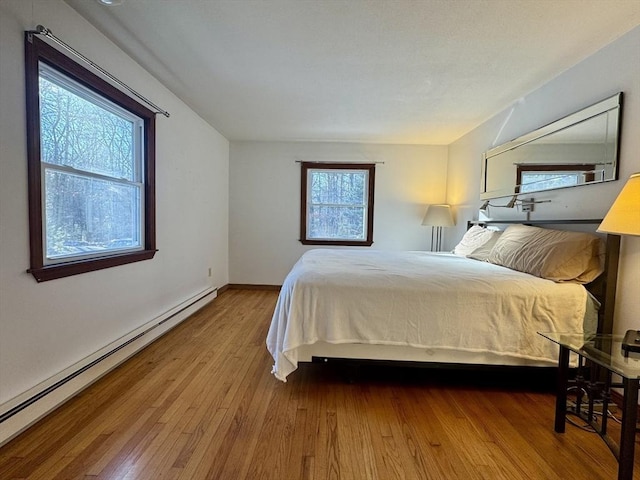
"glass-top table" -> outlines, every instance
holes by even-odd
[[[539,334],[557,344],[563,346],[571,351],[580,355],[624,378],[633,379],[640,379],[640,352],[630,352],[622,348],[623,335],[589,335],[572,333],[552,332],[538,332]]]
[[[537,332],[542,336],[559,345],[558,381],[556,397],[555,432],[564,433],[567,413],[569,412],[582,418],[600,435],[616,457],[619,463],[618,480],[632,480],[633,476],[635,442],[638,414],[638,393],[640,381],[640,352],[630,351],[622,348],[624,335],[613,335],[553,332]],[[623,392],[621,431],[619,444],[612,440],[607,433],[608,408],[612,388],[621,388]],[[575,379],[569,380],[569,361],[571,352],[578,355],[578,360]],[[567,409],[567,394],[569,389],[580,392],[576,399],[570,410]],[[598,425],[595,407],[597,403],[601,404],[603,414]],[[621,380],[613,381],[613,374],[619,376]]]

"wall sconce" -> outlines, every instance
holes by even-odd
[[[429,205],[422,221],[422,225],[432,227],[431,247],[431,251],[440,251],[442,242],[442,227],[450,227],[455,225],[452,216],[450,206],[446,204],[441,204],[439,205]]]
[[[505,206],[505,208],[514,208],[516,204],[517,200],[517,195],[514,195],[511,199]]]
[[[534,209],[534,204],[545,203],[550,203],[552,200],[544,200],[536,201],[534,198],[518,200],[518,194],[515,194],[506,205],[497,205],[491,204],[489,200],[487,200],[483,203],[479,209],[481,211],[487,211],[488,207],[505,208],[513,208],[517,205],[521,205],[523,212],[532,212]]]

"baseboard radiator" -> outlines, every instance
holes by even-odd
[[[0,406],[0,446],[6,443],[56,408],[87,387],[197,311],[216,298],[218,289],[208,288],[183,302],[131,332],[24,393]]]

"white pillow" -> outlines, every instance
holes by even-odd
[[[453,251],[454,254],[471,258],[483,261],[487,259],[493,247],[499,238],[500,232],[487,229],[477,225],[474,225],[466,232],[460,242],[456,246]]]

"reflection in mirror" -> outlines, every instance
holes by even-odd
[[[487,199],[516,194],[537,192],[541,191],[609,181],[617,179],[619,134],[622,94],[620,93],[614,96],[505,144],[487,151],[483,156],[481,199]]]

